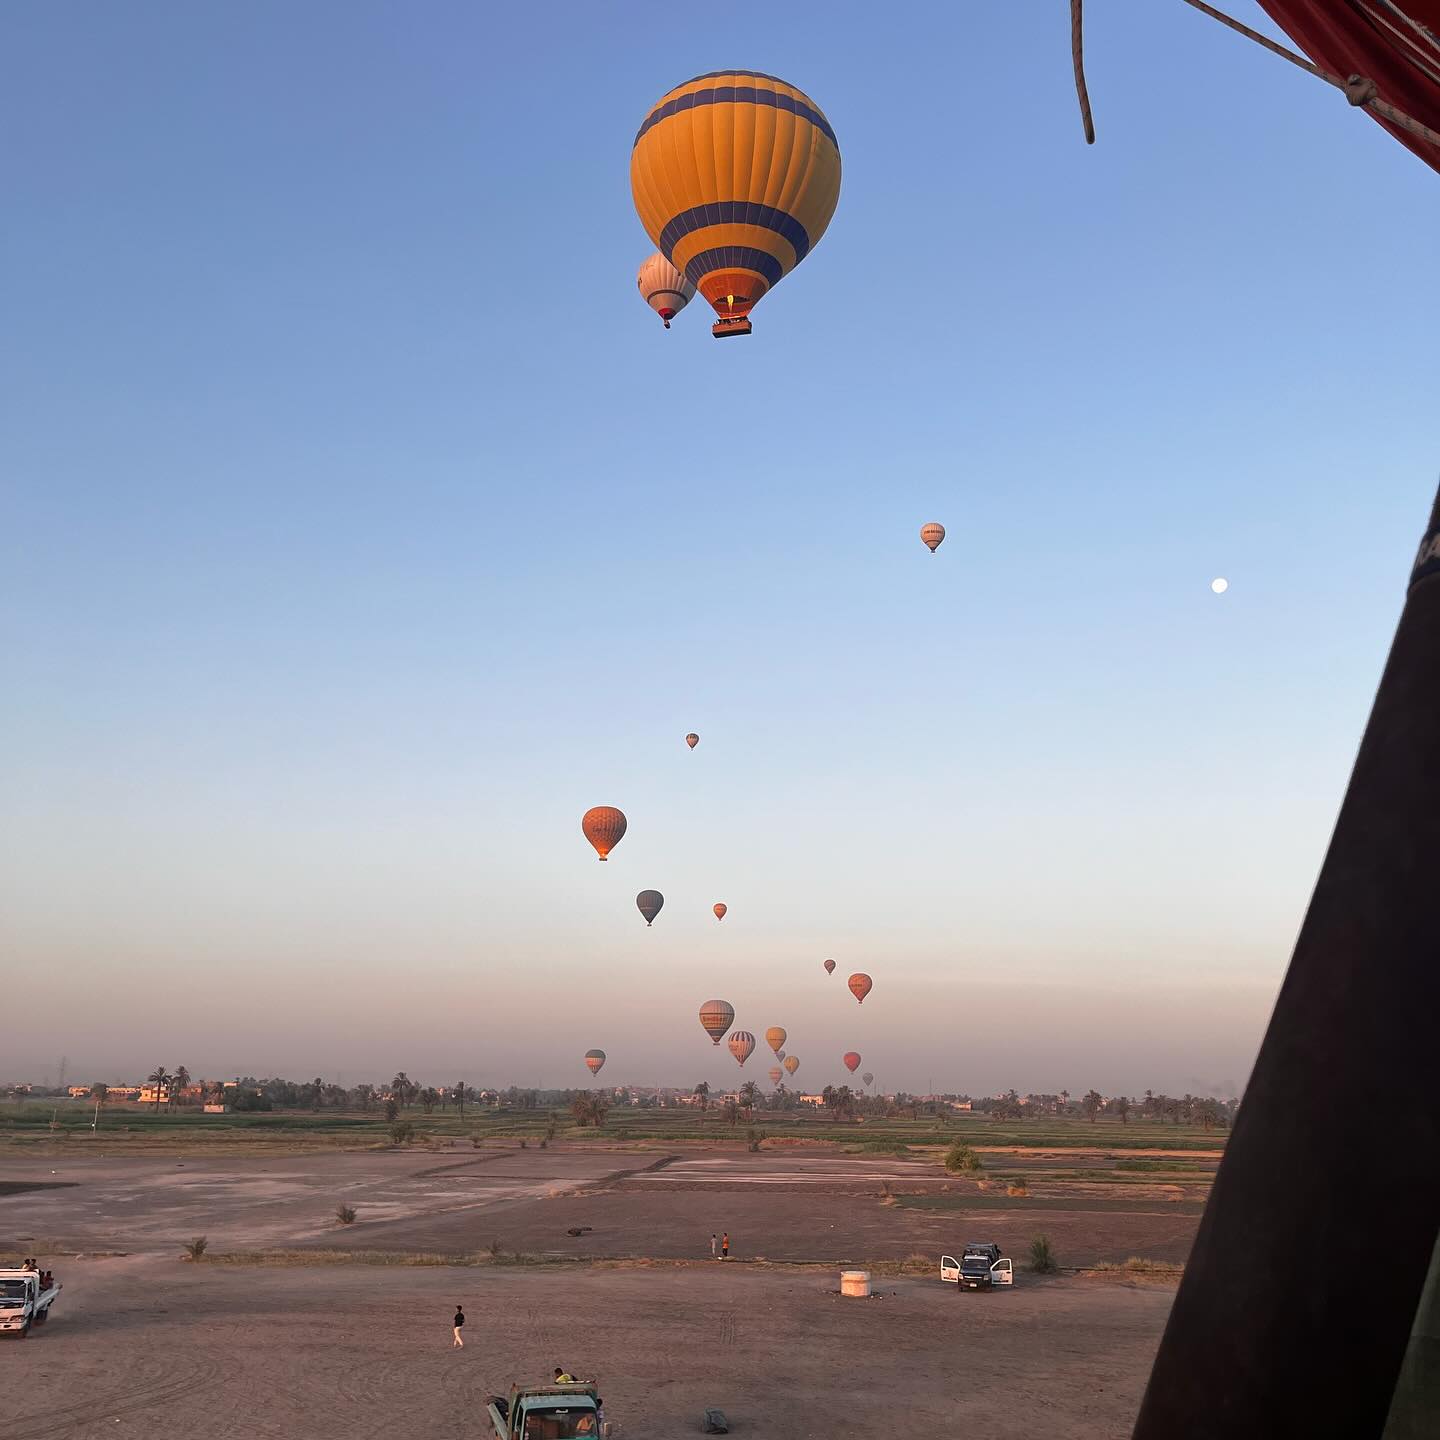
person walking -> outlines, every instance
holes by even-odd
[[[728,1259],[730,1247],[730,1238],[727,1231],[722,1234],[721,1247],[721,1259]]]
[[[464,1343],[462,1333],[465,1322],[465,1318],[462,1307],[457,1304],[456,1311],[453,1321],[453,1343],[452,1348],[464,1348]]]
[[[710,1239],[710,1247],[712,1259],[718,1259],[718,1253],[719,1239],[717,1234],[712,1232]]]

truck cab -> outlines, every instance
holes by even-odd
[[[14,1334],[26,1339],[32,1326],[45,1323],[51,1305],[62,1287],[52,1280],[42,1289],[40,1271],[28,1268],[0,1268],[0,1334]]]
[[[600,1403],[594,1384],[551,1384],[535,1386],[512,1386],[508,1398],[490,1397],[487,1411],[496,1440],[598,1440],[601,1434]]]
[[[943,1281],[957,1284],[958,1289],[990,1290],[995,1287],[1014,1285],[1013,1261],[1001,1255],[999,1246],[991,1242],[975,1242],[964,1247],[959,1258],[949,1255],[941,1256],[940,1277]]]

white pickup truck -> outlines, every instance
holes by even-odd
[[[0,1334],[18,1334],[22,1339],[27,1337],[32,1325],[45,1324],[50,1309],[62,1286],[52,1278],[47,1288],[41,1289],[41,1273],[33,1269],[0,1269]]]

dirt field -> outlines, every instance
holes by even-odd
[[[879,1299],[840,1299],[834,1276],[704,1263],[676,1268],[453,1269],[209,1267],[141,1256],[55,1264],[65,1285],[53,1321],[24,1341],[4,1341],[8,1440],[69,1437],[308,1440],[480,1436],[485,1394],[560,1364],[597,1378],[621,1440],[694,1434],[704,1405],[724,1407],[736,1434],[757,1437],[982,1433],[996,1440],[1054,1434],[1077,1440],[1127,1436],[1173,1292],[1073,1280],[1020,1282],[1013,1291],[960,1295],[937,1281],[882,1281]],[[467,1347],[452,1350],[448,1322],[457,1301],[468,1312]]]

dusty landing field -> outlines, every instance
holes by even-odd
[[[1063,1265],[1080,1266],[1135,1256],[1180,1263],[1189,1252],[1201,1207],[1190,1191],[1165,1186],[1050,1187],[1037,1179],[1030,1199],[1014,1199],[950,1181],[934,1163],[804,1152],[560,1149],[403,1152],[213,1159],[83,1157],[0,1161],[0,1246],[24,1251],[24,1236],[57,1242],[55,1249],[177,1254],[181,1240],[204,1233],[213,1251],[296,1248],[340,1248],[463,1255],[499,1243],[507,1251],[573,1258],[706,1258],[710,1232],[729,1230],[736,1257],[845,1264],[938,1254],[972,1239],[994,1239],[1008,1254],[1023,1255],[1033,1235],[1046,1233]],[[333,1212],[342,1201],[359,1211],[359,1223],[341,1228]],[[57,1187],[4,1193],[4,1187],[28,1182]],[[897,1203],[881,1203],[887,1185]]]
[[[620,1440],[665,1440],[695,1432],[705,1404],[723,1406],[737,1435],[783,1440],[802,1437],[983,1434],[991,1440],[1127,1437],[1173,1293],[1071,1280],[1022,1282],[1009,1292],[960,1295],[932,1280],[882,1281],[880,1298],[847,1301],[830,1292],[836,1276],[705,1263],[653,1269],[567,1266],[553,1269],[196,1267],[153,1255],[55,1263],[65,1286],[52,1321],[25,1341],[3,1341],[6,1440],[169,1440],[411,1440],[480,1437],[485,1394],[561,1364],[598,1379]],[[452,1350],[448,1320],[457,1301],[469,1316],[465,1350]]]

